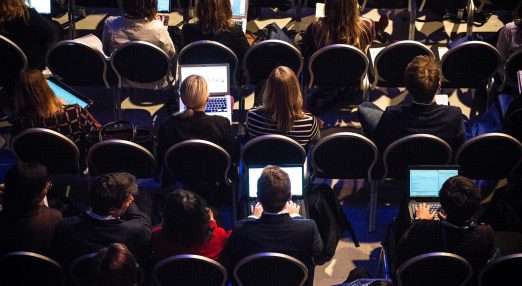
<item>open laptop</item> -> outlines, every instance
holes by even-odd
[[[209,100],[208,100],[205,112],[210,115],[216,115],[223,116],[229,119],[230,123],[232,123],[232,117],[233,105],[230,93],[229,63],[224,63],[222,64],[212,64],[190,65],[179,65],[179,75],[180,85],[189,75],[200,75],[207,81],[209,93]],[[186,108],[180,97],[180,111],[184,111]]]
[[[70,87],[58,80],[52,77],[47,79],[47,82],[54,93],[58,97],[62,99],[69,105],[77,104],[81,107],[85,109],[92,105],[92,100],[82,95]]]
[[[248,8],[248,0],[229,0],[231,1],[232,13],[232,17],[235,23],[241,26],[244,33],[246,33],[247,22]]]
[[[415,207],[422,203],[427,203],[430,207],[431,210],[437,213],[440,208],[439,192],[445,181],[451,177],[459,175],[459,166],[455,165],[423,165],[421,166],[409,166],[408,170],[409,178],[409,198],[408,207],[411,221],[415,218]],[[434,219],[438,219],[438,215],[436,215]]]
[[[158,0],[157,3],[157,8],[158,12],[157,15],[162,22],[163,22],[164,26],[168,26],[169,25],[170,11],[170,0]]]
[[[280,165],[279,167],[289,175],[291,186],[292,201],[300,206],[300,214],[303,218],[307,218],[306,206],[305,206],[303,190],[304,190],[304,174],[303,165]],[[265,166],[247,166],[248,198],[248,209],[249,215],[251,215],[257,202],[257,182]]]
[[[51,0],[25,0],[27,6],[34,8],[38,13],[42,15],[47,16],[51,15]]]

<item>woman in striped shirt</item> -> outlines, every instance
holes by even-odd
[[[260,108],[252,109],[247,113],[246,128],[246,134],[248,138],[252,138],[263,135],[270,134],[279,134],[287,136],[297,141],[305,148],[309,142],[318,140],[320,136],[318,123],[314,117],[309,113],[303,111],[303,101],[298,81],[296,76],[290,68],[283,66],[279,66],[273,70],[268,79],[267,84],[263,98],[263,104]]]

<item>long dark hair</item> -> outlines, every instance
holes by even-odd
[[[204,199],[197,194],[189,191],[181,190],[176,190],[168,196],[164,212],[163,227],[164,233],[168,238],[174,242],[189,246],[201,244],[209,241],[212,237],[212,230],[210,227],[210,217],[207,205]]]

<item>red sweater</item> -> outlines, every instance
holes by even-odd
[[[177,244],[167,239],[163,234],[162,225],[158,226],[153,229],[151,237],[151,245],[154,259],[158,260],[166,258],[170,256],[181,254],[192,254],[204,256],[216,260],[218,260],[228,237],[232,231],[226,231],[222,228],[217,226],[216,221],[210,221],[210,226],[213,231],[213,236],[211,240],[205,243],[198,245],[188,247],[183,245]]]

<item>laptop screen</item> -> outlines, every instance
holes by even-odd
[[[89,104],[88,102],[83,99],[81,99],[70,91],[68,91],[65,87],[61,86],[56,82],[49,79],[47,79],[47,82],[52,90],[56,96],[64,100],[67,104],[68,105],[78,104],[79,106],[83,108],[87,108]]]
[[[158,0],[157,5],[157,10],[160,12],[170,12],[170,0]]]
[[[279,166],[282,170],[286,172],[289,176],[291,184],[291,192],[292,196],[303,196],[303,166]],[[248,180],[249,198],[257,198],[257,182],[264,168],[265,167],[248,167]]]
[[[25,1],[28,6],[34,8],[39,14],[43,14],[47,15],[51,14],[51,0],[27,0]]]
[[[428,166],[424,167],[410,167],[409,172],[409,193],[410,197],[438,197],[439,191],[446,180],[450,178],[459,174],[459,170],[458,166],[435,166],[431,167]]]
[[[229,67],[228,63],[224,64],[218,64],[196,65],[180,65],[180,82],[183,82],[188,76],[193,75],[199,75],[205,78],[207,82],[208,87],[210,95],[216,94],[229,95]]]
[[[232,12],[233,17],[247,17],[247,7],[248,5],[247,0],[231,0]]]

